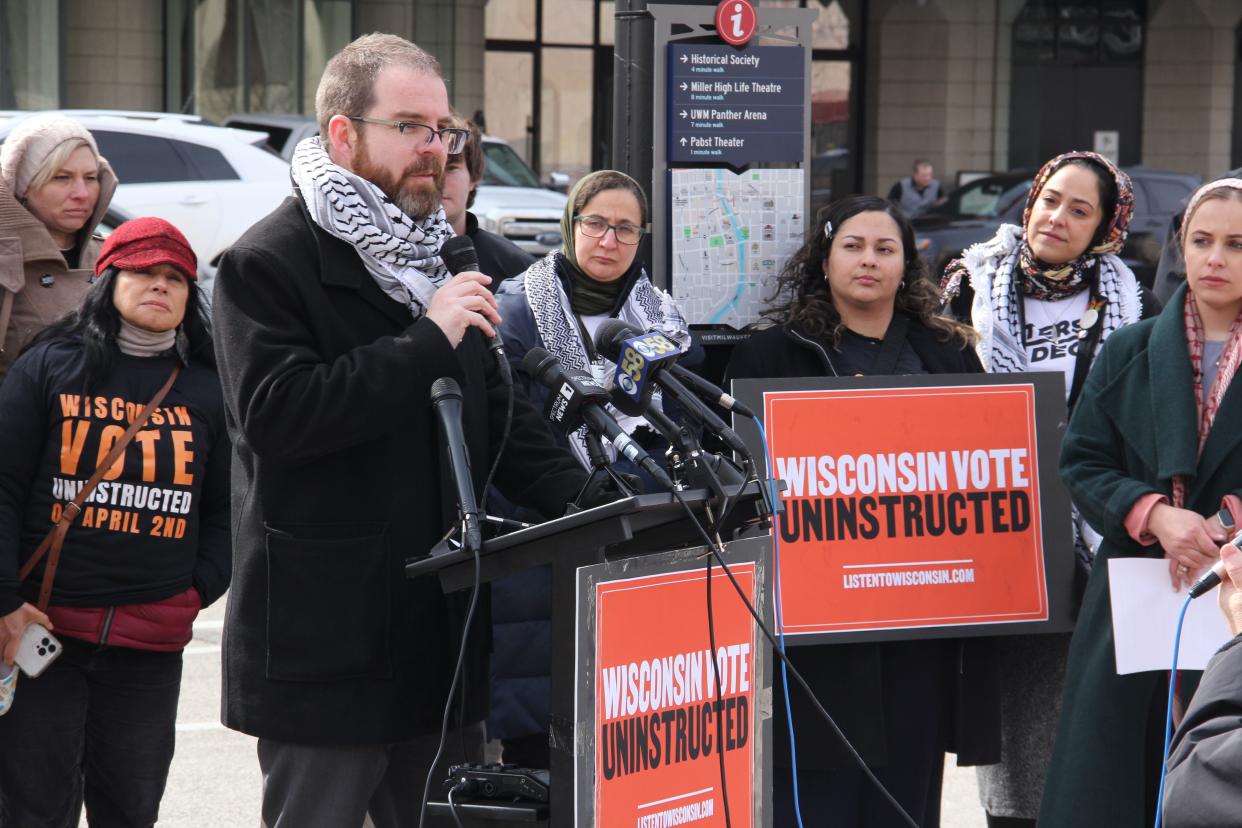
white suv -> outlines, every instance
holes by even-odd
[[[484,177],[479,187],[471,210],[477,217],[482,228],[503,236],[532,254],[543,255],[562,243],[560,224],[567,198],[563,193],[541,187],[535,173],[505,141],[483,135],[482,146],[486,160]],[[553,173],[554,180],[560,174]]]
[[[127,214],[138,216],[156,215],[176,225],[187,237],[203,265],[214,266],[221,254],[248,228],[274,209],[292,190],[288,163],[257,146],[267,138],[263,134],[208,125],[195,116],[121,111],[65,110],[60,113],[81,122],[92,134],[118,176],[118,188],[112,202]],[[24,118],[36,113],[0,110],[0,142]]]

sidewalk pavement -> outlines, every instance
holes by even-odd
[[[224,613],[224,599],[203,613],[195,624],[194,639],[185,652],[184,670],[177,724],[177,747],[161,809],[160,828],[235,828],[259,825],[261,783],[253,738],[225,729],[220,723],[220,642]],[[951,755],[947,757],[941,825],[945,828],[984,828],[985,820],[978,802],[974,768],[957,768]]]

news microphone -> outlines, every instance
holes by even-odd
[[[711,402],[730,412],[735,412],[746,418],[755,418],[754,412],[747,406],[719,387],[673,361],[663,363],[662,368],[667,371],[695,392]],[[619,332],[626,331],[631,338],[645,334],[639,328],[617,319],[608,319],[601,324],[601,328],[607,326],[609,339],[615,339]],[[655,333],[653,330],[645,333]]]
[[[441,441],[446,447],[450,466],[450,472],[456,486],[459,515],[463,522],[463,547],[473,551],[481,547],[481,537],[478,508],[476,503],[465,440],[461,422],[462,394],[458,384],[453,378],[443,377],[434,381],[431,387],[431,400],[437,415],[438,428]]]
[[[622,320],[610,319],[602,322],[595,332],[596,350],[616,363],[616,384],[632,399],[637,400],[626,384],[642,397],[642,386],[653,381],[676,398],[698,418],[732,450],[749,457],[749,450],[739,436],[718,416],[664,367],[673,360],[680,356],[680,347],[658,332],[642,332]]]
[[[748,419],[753,419],[756,414],[747,406],[719,387],[680,365],[674,364],[666,368],[680,381],[703,397],[728,411],[736,413]]]
[[[1191,599],[1200,597],[1221,583],[1225,575],[1225,564],[1223,559],[1216,562],[1190,589],[1190,595]],[[1228,542],[1242,553],[1242,532],[1239,532]]]
[[[590,430],[607,438],[620,453],[645,470],[659,483],[669,489],[673,489],[673,482],[651,456],[629,436],[604,408],[610,397],[607,389],[586,372],[566,370],[559,360],[545,349],[537,346],[530,349],[523,360],[523,367],[532,378],[552,391],[545,409],[545,417],[568,433],[576,429],[581,422]]]
[[[475,245],[467,235],[452,236],[443,243],[440,252],[441,259],[448,270],[453,276],[463,272],[480,270]],[[487,346],[495,356],[501,379],[505,386],[511,386],[513,382],[510,366],[504,351],[503,341],[497,336],[485,336]]]
[[[1196,598],[1200,597],[1221,583],[1225,572],[1224,560],[1218,560],[1190,589],[1190,598]]]

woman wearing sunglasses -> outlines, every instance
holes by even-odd
[[[523,371],[522,360],[532,347],[544,347],[567,368],[585,371],[602,381],[614,374],[616,364],[598,353],[592,339],[603,320],[617,318],[645,331],[654,328],[687,351],[690,344],[687,322],[669,295],[652,285],[637,254],[648,220],[647,200],[639,184],[621,172],[606,170],[585,175],[571,190],[561,223],[563,244],[520,274],[504,281],[497,294],[502,322],[499,330],[515,372],[535,406],[542,407],[550,392]],[[492,589],[494,634],[492,673],[492,712],[486,729],[504,744],[504,761],[547,768],[550,655],[550,576],[541,568],[495,582]],[[654,458],[662,458],[666,444],[650,430],[642,417],[627,417],[609,406],[610,412]],[[568,445],[584,467],[591,468],[583,432],[568,434]],[[606,446],[616,468],[637,474],[638,469]]]

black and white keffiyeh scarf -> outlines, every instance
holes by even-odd
[[[959,289],[963,278],[969,278],[974,291],[971,320],[980,337],[977,350],[984,369],[991,373],[1023,372],[1029,369],[1029,355],[1023,343],[1021,320],[1017,304],[1026,297],[1014,285],[1015,268],[1021,273],[1019,262],[1022,230],[1015,225],[1002,225],[992,239],[968,247],[959,259],[950,264],[946,275],[945,302],[951,301]],[[1099,269],[1097,292],[1108,301],[1104,306],[1100,342],[1104,342],[1115,330],[1140,320],[1142,310],[1139,283],[1127,266],[1113,253],[1097,256]]]
[[[556,249],[527,269],[523,278],[526,295],[540,338],[549,352],[556,356],[565,367],[611,378],[615,370],[615,363],[601,356],[593,363],[582,337],[581,329],[557,273],[558,260],[564,255]],[[683,354],[690,346],[690,337],[686,321],[670,295],[654,286],[644,271],[640,274],[615,317],[644,331],[655,329],[681,347]],[[584,467],[590,467],[583,428],[570,435],[570,446]],[[609,406],[609,412],[616,416],[621,413]]]
[[[335,164],[324,149],[318,136],[312,136],[297,144],[292,161],[291,174],[295,188],[316,224],[328,233],[349,243],[356,249],[367,270],[385,294],[409,308],[415,319],[425,314],[436,290],[450,277],[438,254],[442,243],[454,234],[441,207],[425,219],[411,219],[373,183]]]

